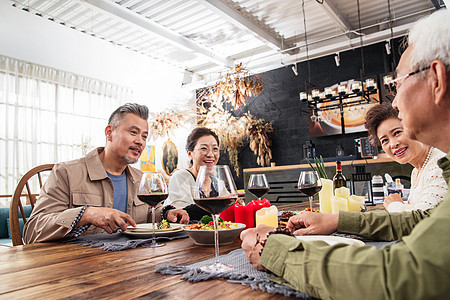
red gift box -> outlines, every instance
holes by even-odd
[[[254,206],[250,203],[247,205],[241,205],[237,203],[233,205],[234,209],[234,214],[235,222],[237,223],[241,223],[246,224],[246,229],[249,228],[253,228],[255,224],[255,217],[253,207]]]
[[[235,222],[235,218],[234,207],[236,205],[233,205],[231,206],[221,213],[220,212],[220,217],[225,221]]]
[[[257,211],[264,207],[269,207],[271,206],[270,201],[265,198],[264,199],[258,200],[254,200],[250,203],[253,205],[254,214],[256,215],[256,211]]]
[[[261,209],[265,207],[269,207],[271,206],[270,201],[265,198],[264,199],[258,200],[254,200],[248,204],[251,205],[253,207],[254,223],[253,227],[256,227],[256,212]]]

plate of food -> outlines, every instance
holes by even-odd
[[[214,246],[214,225],[210,216],[204,216],[200,222],[186,226],[183,228],[189,237],[193,240],[195,244],[205,246]],[[245,224],[239,223],[234,223],[226,221],[219,219],[219,226],[218,230],[219,242],[220,245],[224,245],[231,244],[239,235],[246,226]]]
[[[319,212],[320,211],[313,208],[312,211],[309,207],[301,211],[279,211],[278,215],[279,219],[279,226],[282,227],[286,227],[289,219],[290,218],[295,215],[296,215],[309,211],[315,212]]]
[[[317,235],[306,235],[304,236],[296,236],[296,238],[302,241],[308,242],[311,241],[322,241],[332,246],[333,245],[341,243],[346,244],[358,246],[363,246],[366,244],[360,240],[348,238],[337,236]]]
[[[153,223],[141,223],[134,227],[129,225],[126,231],[122,231],[123,234],[130,236],[141,238],[151,238],[153,233]],[[180,232],[183,230],[183,224],[174,223],[170,223],[165,220],[164,219],[161,223],[157,224],[157,228],[155,228],[155,236],[171,236]]]

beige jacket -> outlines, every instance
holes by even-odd
[[[60,163],[55,165],[48,178],[41,190],[40,195],[31,215],[24,228],[23,239],[26,244],[54,240],[66,237],[72,230],[72,224],[83,206],[88,205],[94,207],[113,207],[114,195],[112,182],[107,175],[99,157],[104,148],[97,148],[83,158],[72,161]],[[139,224],[151,221],[151,208],[137,198],[137,191],[142,172],[127,165],[126,171],[128,200],[127,205],[127,213]],[[83,234],[91,234],[104,232],[102,228],[92,226]],[[156,219],[159,223],[161,206],[156,209]]]

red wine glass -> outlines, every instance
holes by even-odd
[[[219,214],[235,203],[238,196],[237,190],[229,168],[225,165],[205,165],[200,167],[196,181],[196,188],[194,196],[194,201],[196,205],[212,214],[214,225],[214,233],[215,255],[216,261],[214,264],[202,267],[201,269],[206,272],[216,273],[219,272],[225,272],[233,269],[233,266],[224,264],[219,262],[219,250],[218,227],[218,222]]]
[[[155,221],[155,206],[160,202],[164,200],[168,197],[168,189],[164,178],[162,174],[157,172],[144,172],[140,182],[139,188],[137,196],[139,200],[151,206],[152,222],[152,240],[151,244],[145,247],[160,247],[166,244],[156,242],[155,235],[156,226]]]
[[[266,194],[269,190],[269,185],[266,178],[265,174],[251,174],[249,179],[248,186],[248,191],[258,197],[258,200],[261,200],[261,197]]]
[[[320,179],[316,171],[302,171],[300,174],[298,182],[298,189],[309,197],[310,210],[312,211],[312,203],[314,195],[320,191],[322,187],[322,184]]]

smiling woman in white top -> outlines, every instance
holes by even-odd
[[[196,206],[193,200],[195,184],[195,182],[200,166],[207,165],[216,165],[219,159],[220,154],[219,145],[219,139],[216,133],[210,129],[205,127],[196,127],[190,134],[187,139],[186,148],[188,156],[191,161],[191,167],[187,169],[177,170],[172,176],[169,182],[169,196],[165,201],[164,205],[171,205],[177,208],[185,209],[189,214],[191,220],[199,220],[203,215],[210,214]]]
[[[437,161],[446,154],[438,149],[409,138],[405,133],[400,119],[398,117],[398,111],[393,108],[390,103],[385,103],[372,107],[366,114],[366,125],[372,144],[376,145],[380,145],[387,155],[398,163],[403,164],[410,163],[414,168],[411,175],[411,188],[407,202],[403,202],[399,194],[392,194],[385,198],[384,203],[385,209],[390,212],[394,212],[409,211],[419,209],[424,210],[435,207],[443,198],[446,195],[448,188],[447,184],[442,174],[442,169],[438,167]]]

